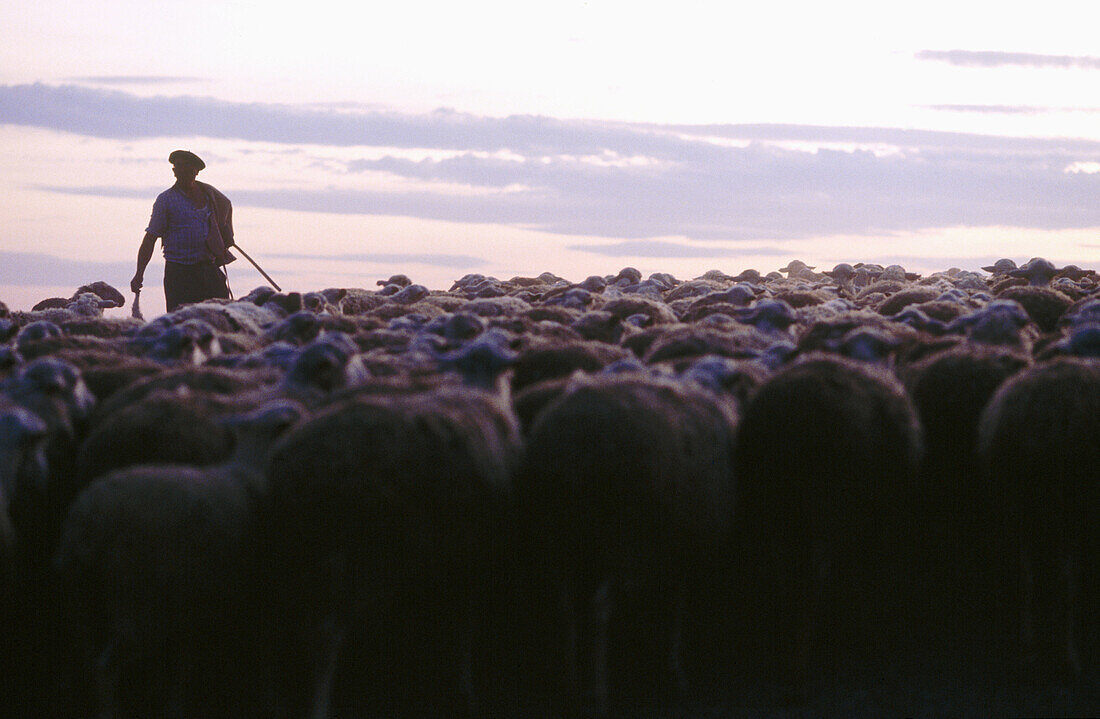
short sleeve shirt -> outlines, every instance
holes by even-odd
[[[212,211],[212,204],[208,201],[204,208],[195,208],[192,202],[177,188],[173,187],[159,194],[154,203],[150,220],[146,232],[162,238],[162,247],[165,260],[181,264],[195,264],[212,261],[206,246],[206,240],[209,230]]]

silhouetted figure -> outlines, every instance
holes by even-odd
[[[229,298],[229,293],[224,266],[236,258],[225,249],[233,245],[232,208],[228,198],[211,185],[197,181],[197,173],[205,168],[205,163],[195,154],[187,150],[175,150],[169,156],[177,182],[158,196],[154,204],[150,221],[138,253],[136,272],[130,284],[132,292],[138,293],[142,286],[144,272],[151,258],[157,238],[161,238],[165,262],[164,286],[167,311],[171,312],[183,304],[197,302],[212,298]]]

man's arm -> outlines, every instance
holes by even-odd
[[[138,252],[136,273],[132,279],[130,285],[132,292],[137,293],[141,290],[145,270],[152,257],[156,242],[157,236],[149,232],[146,232]]]
[[[234,246],[234,234],[232,222],[232,205],[228,198],[225,199],[226,205],[225,223],[221,230],[224,243],[227,248]]]
[[[209,192],[224,245],[227,249],[234,245],[234,234],[232,220],[232,204],[228,197],[214,186],[204,183],[199,183]]]

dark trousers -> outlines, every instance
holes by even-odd
[[[195,264],[183,264],[165,261],[164,287],[167,311],[171,312],[183,304],[193,303],[215,298],[229,298],[229,291],[225,276],[220,268],[211,262]]]

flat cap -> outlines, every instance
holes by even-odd
[[[171,152],[168,159],[171,164],[176,164],[180,162],[190,164],[201,170],[205,169],[205,164],[202,159],[190,151],[180,149]]]

